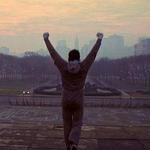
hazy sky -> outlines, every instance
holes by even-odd
[[[95,38],[95,34],[98,30],[104,33],[106,37],[112,34],[119,34],[125,36],[126,43],[131,43],[136,41],[138,37],[146,36],[150,36],[150,0],[7,0],[0,0],[0,46],[6,46],[12,49],[12,51],[20,52],[28,49],[38,49],[44,47],[44,44],[42,40],[42,32],[49,31],[51,35],[52,41],[56,45],[56,41],[63,38],[68,41],[68,45],[72,45],[76,36],[78,36],[82,44],[91,39]]]

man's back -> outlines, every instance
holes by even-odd
[[[65,90],[72,91],[79,90],[83,89],[85,82],[86,76],[87,74],[82,66],[82,64],[80,64],[80,68],[79,72],[74,74],[75,73],[70,73],[67,68],[67,66],[64,66],[64,70],[61,72],[62,84],[62,85]]]

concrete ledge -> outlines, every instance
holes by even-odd
[[[96,96],[85,96],[85,102],[84,102],[86,107],[113,107],[137,108],[150,108],[150,100],[148,99],[137,99],[119,98],[107,98]],[[53,106],[57,107],[61,106],[61,96],[0,96],[0,103],[1,105],[16,106]]]

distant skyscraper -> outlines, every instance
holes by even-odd
[[[49,53],[48,50],[40,49],[37,51],[38,54],[42,56],[46,56],[50,54]]]
[[[76,37],[74,45],[75,49],[79,50],[79,41],[78,37]]]
[[[7,54],[8,55],[10,51],[9,48],[5,47],[0,47],[0,53],[5,54]]]
[[[102,44],[100,50],[98,51],[97,58],[103,57],[107,57],[113,59],[115,59],[123,57],[127,57],[133,55],[134,55],[134,48],[133,46],[129,47],[125,46],[124,41],[124,37],[119,35],[112,35],[108,37],[103,39],[102,42]],[[86,44],[82,46],[81,50],[81,54],[82,58],[83,58],[88,55],[90,51],[93,47],[96,41],[97,40],[90,40],[89,43]]]
[[[56,51],[57,49],[58,51],[63,57],[67,58],[68,56],[68,52],[69,50],[67,46],[66,40],[59,40],[57,43],[56,47]]]
[[[150,38],[146,38],[148,39],[140,39],[138,43],[137,44],[136,43],[134,47],[135,49],[135,55],[143,55],[150,54]]]
[[[88,44],[86,44],[82,46],[81,51],[81,59],[85,58],[86,57],[89,50],[89,48]]]
[[[120,50],[120,49],[124,48],[124,38],[122,36],[116,35],[112,35],[107,38],[105,38],[105,42],[103,43],[105,47],[106,46],[106,48],[111,50],[113,53],[113,51],[116,52],[116,50]],[[106,44],[105,43],[106,41]]]
[[[95,44],[95,40],[90,40],[90,41],[82,46],[81,51],[81,59],[85,58],[89,53],[94,45]]]
[[[105,57],[113,58],[117,58],[125,56],[125,52],[124,39],[122,36],[116,35],[112,35],[107,38],[104,38],[102,44],[102,56]]]
[[[60,40],[57,42],[57,46],[56,46],[58,50],[63,50],[67,47],[66,40]]]

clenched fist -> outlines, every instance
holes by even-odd
[[[49,34],[50,33],[47,32],[43,33],[43,37],[44,39],[48,39],[49,38]]]
[[[98,39],[102,39],[103,37],[103,33],[98,32],[96,35],[98,38]]]

